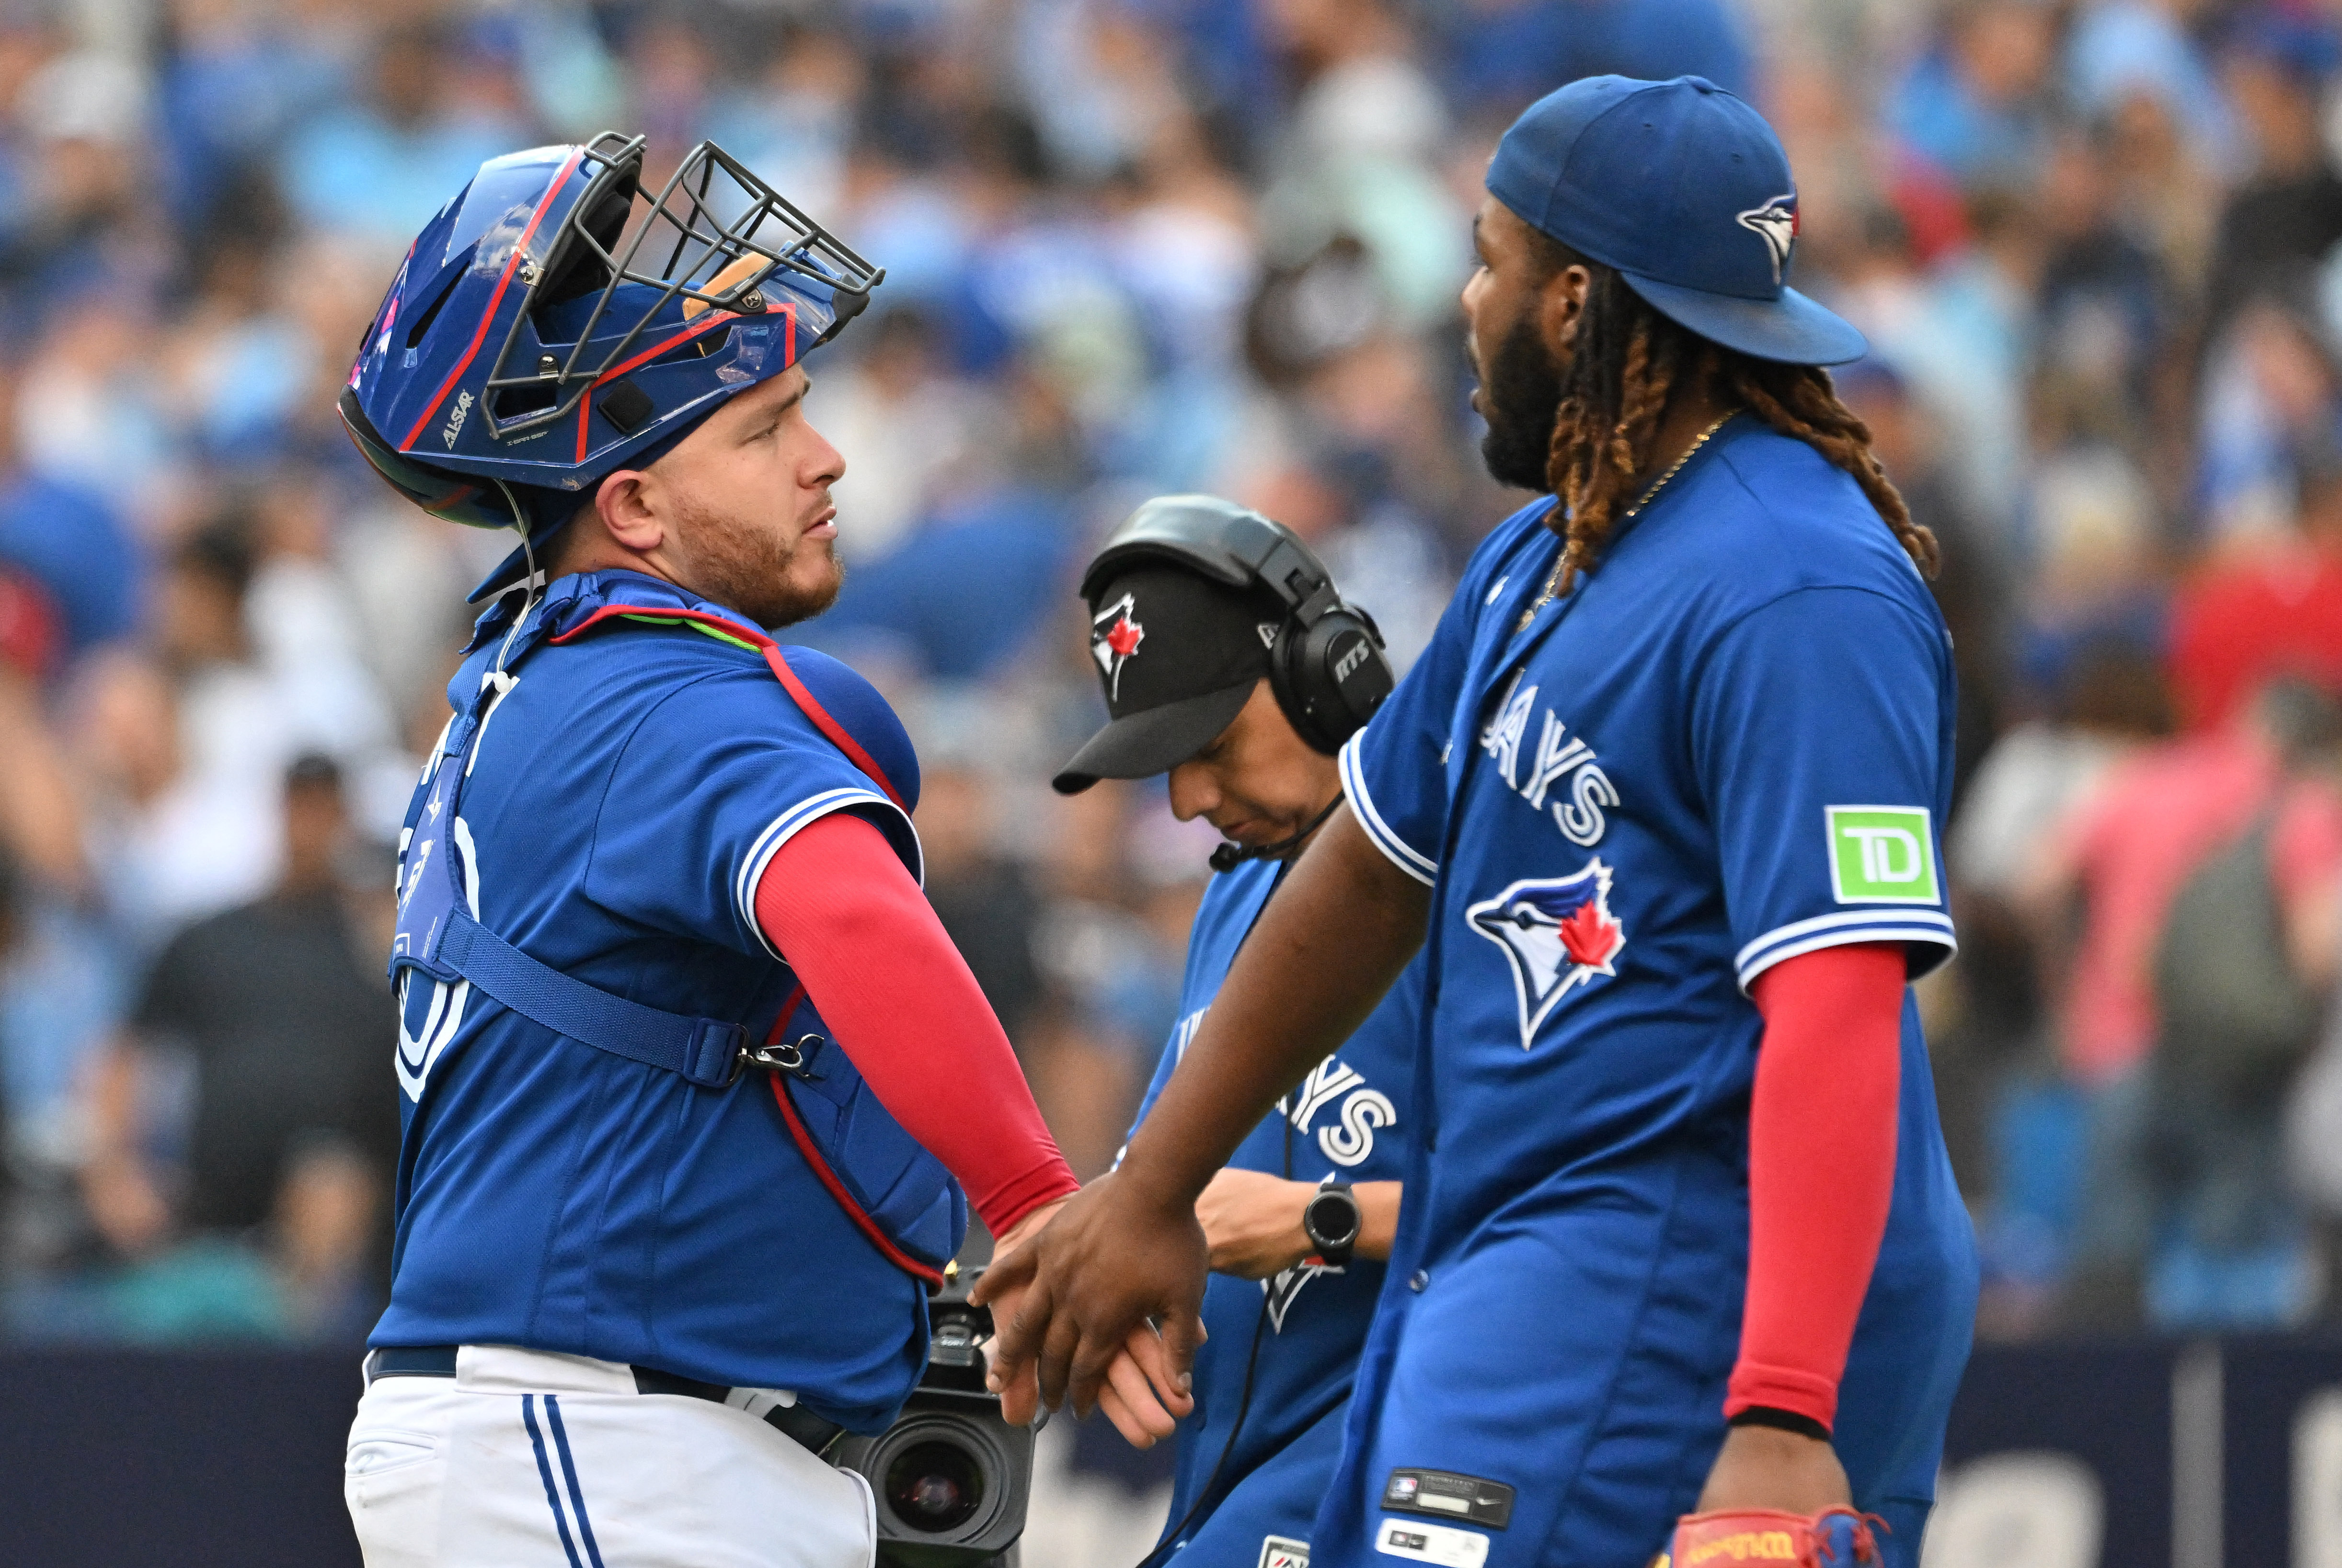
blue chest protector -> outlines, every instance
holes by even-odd
[[[885,1255],[916,1277],[936,1282],[965,1238],[967,1209],[963,1191],[948,1172],[886,1111],[844,1050],[827,1048],[828,1031],[801,985],[793,989],[759,1042],[749,1021],[669,1013],[609,993],[549,967],[499,935],[480,919],[475,851],[460,814],[462,790],[497,704],[517,680],[510,672],[543,645],[627,622],[690,626],[760,653],[806,715],[890,797],[900,798],[863,744],[822,704],[769,637],[750,627],[683,606],[609,604],[596,609],[575,600],[542,605],[494,668],[484,653],[473,697],[455,713],[434,763],[435,774],[412,807],[399,862],[399,911],[389,964],[389,978],[401,998],[415,972],[442,984],[435,1006],[461,1010],[472,991],[561,1036],[680,1077],[704,1094],[730,1094],[750,1067],[766,1075],[798,1148],[823,1184]],[[446,1021],[435,1015],[425,1024],[425,1034]]]

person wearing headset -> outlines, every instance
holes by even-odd
[[[1216,497],[1171,496],[1149,502],[1118,529],[1087,570],[1081,589],[1090,609],[1090,645],[1112,718],[1052,781],[1069,795],[1102,779],[1167,775],[1171,807],[1182,821],[1204,816],[1226,836],[1191,933],[1179,1016],[1138,1114],[1142,1123],[1292,859],[1342,798],[1335,753],[1391,689],[1394,678],[1371,621],[1341,602],[1323,566],[1289,529]],[[1311,1071],[1249,1135],[1196,1203],[1214,1270],[1202,1313],[1209,1335],[1194,1366],[1194,1412],[1178,1424],[1176,1485],[1166,1529],[1146,1568],[1176,1558],[1181,1568],[1306,1568],[1311,1524],[1336,1469],[1352,1383],[1384,1274],[1400,1203],[1401,1140],[1410,1134],[1423,966],[1418,961],[1345,1044]]]

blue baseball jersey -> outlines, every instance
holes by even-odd
[[[716,1384],[795,1390],[808,1407],[862,1431],[882,1429],[915,1384],[925,1361],[925,1289],[868,1241],[798,1153],[766,1074],[753,1072],[720,1091],[561,1035],[459,982],[405,971],[397,1074],[403,1114],[391,1302],[370,1339],[375,1345],[505,1344],[646,1365]],[[853,812],[879,825],[916,876],[920,858],[908,816],[793,703],[756,649],[681,622],[607,626],[566,645],[550,640],[604,611],[740,615],[641,574],[602,571],[556,580],[506,648],[512,596],[485,615],[449,692],[469,751],[444,739],[425,771],[402,847],[452,839],[476,920],[541,963],[601,990],[657,1010],[739,1022],[763,1040],[795,984],[756,924],[753,901],[765,866],[792,835],[829,812]],[[901,731],[874,690],[826,655],[789,649],[792,665]],[[439,768],[465,766],[451,834],[416,833]],[[412,901],[426,867],[402,864],[402,897]]]
[[[1304,1264],[1263,1283],[1214,1273],[1207,1284],[1202,1313],[1208,1335],[1194,1367],[1196,1409],[1178,1429],[1176,1483],[1166,1536],[1152,1562],[1176,1560],[1186,1568],[1254,1568],[1283,1549],[1291,1562],[1306,1562],[1311,1527],[1335,1471],[1346,1402],[1385,1275],[1384,1263],[1356,1258],[1337,1270]],[[1355,1034],[1243,1141],[1229,1167],[1314,1183],[1399,1181],[1406,1155],[1424,968],[1419,957]],[[1214,878],[1197,911],[1188,949],[1179,1017],[1136,1121],[1143,1123],[1200,1024],[1284,869],[1277,862],[1251,861]]]
[[[1540,606],[1560,551],[1542,501],[1502,524],[1479,549],[1428,650],[1340,761],[1349,804],[1376,845],[1432,890],[1416,1148],[1395,1259],[1354,1399],[1343,1468],[1318,1523],[1319,1564],[1385,1560],[1615,1568],[1647,1563],[1695,1498],[1723,1435],[1722,1400],[1737,1349],[1747,1253],[1747,1114],[1762,1023],[1746,988],[1773,964],[1839,943],[1898,943],[1922,974],[1954,951],[1938,840],[1951,785],[1955,688],[1948,634],[1918,574],[1850,476],[1744,414],[1702,447],[1567,595]],[[1944,1149],[1916,1006],[1906,995],[1897,1164],[1889,1221],[1844,1377],[1834,1439],[1861,1505],[1924,1519],[1949,1405],[1968,1347],[1977,1282],[1971,1232]],[[1916,1538],[1889,1548],[1916,1562]]]

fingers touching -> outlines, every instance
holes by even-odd
[[[1037,1381],[1028,1367],[1021,1374],[1002,1382],[996,1389],[1001,1400],[1001,1411],[1004,1420],[1015,1426],[1030,1426],[1038,1413]],[[996,1379],[998,1375],[996,1370],[992,1375]]]
[[[1166,1343],[1152,1328],[1143,1324],[1130,1332],[1124,1343],[1124,1353],[1144,1376],[1159,1401],[1183,1416],[1192,1406],[1192,1350],[1186,1364],[1175,1365]]]
[[[1146,1378],[1127,1353],[1117,1354],[1108,1370],[1106,1383],[1099,1392],[1098,1405],[1124,1437],[1135,1446],[1143,1449],[1175,1433],[1177,1416],[1160,1403]],[[1183,1402],[1192,1409],[1192,1402]]]
[[[1192,1311],[1181,1309],[1167,1313],[1161,1318],[1160,1343],[1163,1369],[1167,1378],[1183,1393],[1189,1387],[1192,1369],[1196,1353],[1206,1336],[1206,1332],[1199,1315]]]

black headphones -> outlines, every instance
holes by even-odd
[[[1144,556],[1171,561],[1236,590],[1264,589],[1282,603],[1284,613],[1269,651],[1271,691],[1297,734],[1316,751],[1330,755],[1369,719],[1396,684],[1381,634],[1369,615],[1342,601],[1322,563],[1293,531],[1249,509],[1215,496],[1187,494],[1149,500],[1116,529],[1090,564],[1080,585],[1083,598],[1092,601],[1109,580]]]

